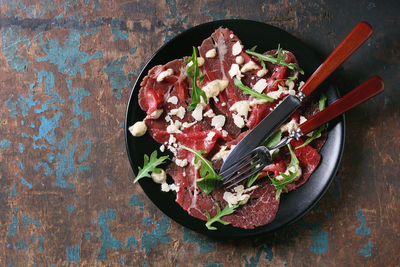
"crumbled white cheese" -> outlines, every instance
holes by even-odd
[[[215,114],[212,109],[210,109],[204,113],[203,116],[211,118],[215,117]]]
[[[182,167],[183,167],[187,166],[188,162],[187,159],[183,159],[183,160],[176,158],[175,162],[177,166]]]
[[[212,117],[211,125],[217,129],[222,129],[223,125],[224,127],[225,121],[226,119],[224,115],[218,115],[213,118]]]
[[[225,161],[225,160],[231,151],[232,150],[226,150],[227,146],[221,146],[219,151],[213,156],[212,160],[218,160],[222,159],[221,160]]]
[[[307,120],[304,116],[300,116],[299,123],[300,124],[301,124],[307,121]]]
[[[174,72],[173,69],[170,68],[166,70],[161,72],[157,77],[157,82],[161,82],[167,77],[173,75]]]
[[[299,84],[298,89],[300,90],[305,83],[303,82],[305,81],[301,81]]]
[[[260,77],[262,77],[267,74],[268,70],[263,68],[264,69],[260,69],[257,73],[257,76]]]
[[[211,141],[213,137],[214,137],[216,133],[214,131],[210,131],[207,135],[206,139],[204,140],[209,141]]]
[[[250,61],[245,64],[241,69],[241,72],[245,72],[250,71],[256,69],[260,68],[259,67],[255,62],[250,60]]]
[[[171,118],[168,114],[166,117],[165,115],[165,120],[166,122],[170,122],[171,120]]]
[[[161,184],[161,191],[165,192],[169,192],[170,190],[170,186],[165,182]]]
[[[281,95],[282,94],[288,94],[295,93],[294,90],[289,91],[287,88],[280,85],[278,85],[278,90],[269,92],[270,93],[267,93],[268,96],[274,99],[278,99]],[[291,92],[292,91],[294,92]]]
[[[205,55],[207,59],[208,58],[214,58],[216,56],[217,52],[215,48],[208,50]]]
[[[233,34],[230,34],[230,37],[231,39],[235,37],[234,36]]]
[[[181,107],[174,109],[170,109],[172,110],[168,113],[171,115],[175,115],[181,119],[183,119],[185,115],[186,111],[184,107],[181,106]]]
[[[170,190],[177,192],[179,191],[179,186],[178,186],[174,184],[170,184],[170,186],[169,184]]]
[[[239,128],[243,128],[245,125],[244,119],[239,115],[235,114],[233,114],[234,124]]]
[[[205,62],[204,58],[200,57],[197,58],[198,67],[201,67],[204,63]]]
[[[153,111],[150,115],[152,119],[158,119],[161,115],[163,113],[163,109],[158,109],[154,111]]]
[[[197,121],[193,121],[195,122],[187,123],[189,122],[184,122],[182,125],[181,129],[189,128],[190,127],[197,123]]]
[[[266,99],[255,99],[255,98],[251,100],[250,105],[251,107],[259,104],[263,104],[269,101],[265,100]]]
[[[197,104],[196,108],[192,111],[192,117],[197,121],[201,121],[203,117],[202,113],[203,109],[203,106],[201,104]]]
[[[204,58],[200,57],[197,57],[197,63],[198,67],[201,67],[204,63],[205,62]],[[189,67],[191,67],[193,65],[193,61],[191,61],[186,65]]]
[[[217,104],[219,101],[219,100],[216,95],[215,97],[214,95],[213,99]]]
[[[232,111],[236,111],[238,115],[242,116],[245,118],[247,118],[249,110],[250,110],[250,102],[247,100],[241,100],[243,101],[238,101],[233,104],[230,108],[229,110]]]
[[[237,64],[232,64],[230,70],[228,72],[231,78],[235,77],[239,79],[241,79],[242,76],[239,65]]]
[[[171,103],[175,105],[178,103],[178,98],[175,96],[170,97],[167,101],[169,103]]]
[[[244,63],[244,58],[242,56],[238,56],[235,58],[235,62],[240,65]]]
[[[177,120],[175,121],[169,125],[168,124],[167,131],[167,132],[171,134],[172,133],[181,133],[183,132],[178,129],[181,127],[182,123],[179,121]]]
[[[226,102],[222,102],[224,103],[221,103],[221,106],[226,106]]]
[[[201,89],[205,92],[207,98],[210,98],[216,96],[228,86],[229,82],[228,80],[218,80],[218,79],[210,82]]]
[[[176,138],[171,134],[169,137],[169,139],[168,144],[171,145],[176,142]]]
[[[165,151],[165,146],[163,145],[160,146],[160,151],[163,152]]]
[[[288,168],[287,168],[284,173],[285,175],[289,175],[290,173],[288,172],[290,172],[294,173],[296,170],[296,166],[292,166]],[[302,174],[302,170],[299,166],[298,170],[295,180],[295,181],[299,179]],[[275,179],[280,181],[284,179],[285,178],[281,175],[279,175],[275,177]]]
[[[282,133],[285,132],[286,132],[290,133],[298,128],[298,124],[297,124],[296,120],[292,119],[292,120],[282,126],[281,127],[280,129]]]
[[[224,137],[228,136],[228,132],[226,130],[222,130],[222,136]]]
[[[246,204],[250,197],[250,195],[245,193],[252,191],[258,187],[259,186],[254,186],[245,190],[243,185],[239,185],[234,188],[234,192],[230,192],[228,191],[224,192],[223,199],[228,203],[229,207],[231,207],[239,203],[242,205]]]
[[[133,125],[128,128],[132,135],[136,137],[139,137],[144,135],[147,130],[147,127],[144,121],[138,121]]]
[[[232,55],[235,56],[239,55],[242,51],[242,47],[243,48],[239,41],[237,41],[232,47]]]
[[[159,183],[164,183],[166,180],[166,172],[163,170],[162,169],[160,173],[152,172],[151,174],[151,178],[152,178],[154,182]]]
[[[285,84],[287,85],[289,90],[293,90],[295,85],[294,81],[291,81],[287,80]]]
[[[254,84],[253,89],[259,93],[262,93],[267,86],[267,84],[266,79],[261,79],[259,80]]]

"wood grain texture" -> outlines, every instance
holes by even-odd
[[[398,1],[250,1],[241,2],[217,1],[105,1],[95,0],[73,1],[37,1],[11,0],[0,3],[1,48],[0,54],[0,266],[303,266],[396,266],[400,261],[400,221],[399,112],[400,98],[398,82],[400,75],[400,5]],[[385,81],[385,92],[348,113],[345,151],[338,174],[329,190],[316,207],[299,221],[274,233],[238,242],[222,242],[199,235],[177,224],[161,213],[145,196],[140,187],[131,183],[133,176],[125,151],[123,132],[125,109],[131,88],[144,63],[163,43],[184,30],[200,23],[224,18],[241,18],[262,21],[282,28],[306,42],[325,58],[361,18],[372,25],[375,34],[331,77],[343,94],[375,74]]]

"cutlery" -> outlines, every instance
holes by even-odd
[[[225,171],[242,157],[242,155],[245,155],[261,144],[265,140],[300,106],[303,99],[310,94],[341,64],[359,47],[365,42],[372,33],[372,28],[367,22],[359,22],[338,46],[334,50],[328,57],[309,78],[306,82],[300,89],[297,95],[289,95],[269,114],[248,134],[244,137],[230,153],[224,162],[220,170],[220,174]]]

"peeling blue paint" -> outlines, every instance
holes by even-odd
[[[202,266],[205,267],[223,267],[223,264],[216,263],[212,262],[210,262],[207,264]]]
[[[155,246],[159,243],[161,244],[165,244],[171,241],[171,240],[170,236],[166,233],[169,231],[170,227],[170,220],[167,216],[163,214],[163,215],[156,224],[156,229],[150,233],[144,232],[141,239],[141,248],[145,250],[146,254],[147,253]]]
[[[113,96],[114,96],[119,100],[123,99],[122,98],[122,94],[121,93],[122,89],[129,85],[131,83],[130,82],[123,69],[124,64],[126,63],[127,55],[123,55],[120,60],[116,59],[111,63],[106,66],[103,70],[107,75],[107,78],[110,82],[111,87],[113,91]]]
[[[91,233],[87,232],[85,232],[85,238],[87,241],[91,239]]]
[[[272,246],[272,244],[267,244],[266,246],[262,246],[259,248],[258,249],[255,256],[249,258],[250,262],[248,260],[246,255],[242,256],[245,261],[245,265],[246,267],[250,267],[257,266],[263,252],[265,253],[265,259],[272,261],[273,257]]]
[[[68,205],[67,207],[67,211],[71,214],[72,214],[75,208],[73,205]]]
[[[28,228],[29,224],[31,223],[35,225],[35,226],[39,226],[41,225],[39,221],[34,219],[30,217],[25,214],[23,214],[22,223],[25,229]]]
[[[358,211],[354,216],[356,216],[358,221],[361,223],[360,227],[355,230],[355,233],[358,235],[363,236],[367,236],[371,233],[371,229],[367,227],[366,226],[366,218],[360,207],[359,213]]]
[[[25,43],[26,49],[30,46],[31,42],[25,35],[23,36],[20,35],[22,29],[18,26],[13,25],[9,27],[2,31],[2,50],[7,59],[7,61],[10,67],[18,72],[25,71],[29,64],[27,60],[22,57],[22,51],[18,52],[18,47],[21,43]]]
[[[5,150],[7,150],[11,145],[13,143],[5,139],[3,140],[1,140],[0,143],[0,149]]]
[[[86,136],[85,140],[80,144],[83,145],[87,145],[87,147],[84,152],[83,156],[79,158],[79,163],[82,163],[83,161],[87,161],[91,150],[92,145],[92,141]]]
[[[33,138],[36,141],[43,139],[47,140],[48,144],[55,145],[56,141],[55,140],[55,134],[54,130],[59,127],[59,121],[63,114],[59,112],[60,113],[55,113],[53,117],[48,119],[44,116],[41,116],[40,119],[41,123],[39,129],[38,135],[34,135]]]
[[[153,220],[149,217],[146,217],[142,218],[142,224],[145,225],[150,225],[154,224]]]
[[[106,213],[103,212],[105,211],[100,211],[97,221],[99,225],[101,232],[101,236],[100,234],[99,239],[103,242],[100,248],[100,251],[98,255],[98,259],[101,260],[105,260],[106,258],[106,252],[107,250],[112,248],[112,249],[116,250],[123,247],[123,246],[122,242],[112,237],[111,236],[111,232],[107,223],[107,220],[111,220],[115,219],[116,214],[115,216],[116,211],[108,209]]]
[[[82,64],[86,64],[89,60],[94,59],[101,59],[103,56],[102,51],[97,51],[91,55],[85,52],[79,51],[80,45],[80,40],[81,36],[78,30],[72,30],[70,34],[66,36],[66,41],[64,42],[64,46],[61,46],[58,39],[52,39],[44,43],[41,43],[40,45],[47,56],[40,58],[36,58],[37,62],[43,62],[47,61],[58,66],[58,71],[61,73],[67,74],[72,76],[76,76],[79,72],[83,78],[84,76],[84,70],[81,66]]]
[[[25,179],[22,175],[21,178],[21,184],[28,186],[27,187],[31,189],[32,188],[32,184],[30,183],[26,180]]]
[[[307,230],[312,230],[311,235],[310,233],[310,238],[312,242],[309,247],[310,251],[311,251],[316,254],[319,255],[323,254],[327,252],[329,247],[329,242],[328,233],[322,230],[321,229],[321,224],[317,222],[308,222],[303,219],[299,222],[303,228]]]
[[[44,168],[44,174],[47,176],[54,174],[53,173],[52,169],[49,167],[48,163],[44,162],[38,162],[34,169],[36,171],[38,171],[39,168],[43,166]]]
[[[76,88],[74,92],[69,98],[69,100],[73,100],[75,102],[73,105],[73,114],[81,116],[85,118],[85,119],[89,119],[91,116],[91,112],[83,112],[79,105],[82,103],[83,97],[91,95],[89,91],[88,91],[83,88]]]
[[[15,185],[12,185],[11,192],[10,193],[10,197],[9,198],[11,199],[18,196],[18,194],[16,190]]]
[[[214,244],[216,241],[209,238],[203,236],[197,233],[196,233],[185,227],[182,228],[183,232],[183,237],[184,241],[188,242],[197,243],[198,247],[198,252],[201,254],[212,252],[214,249]]]
[[[27,97],[20,95],[18,95],[18,97],[17,101],[13,102],[12,100],[14,95],[10,95],[8,99],[4,102],[5,106],[8,107],[9,111],[9,116],[13,118],[17,118],[18,112],[17,108],[18,106],[21,111],[21,113],[23,117],[24,117],[28,116],[29,112],[33,106],[40,102],[37,100],[33,100],[33,95],[29,93]]]
[[[18,240],[14,243],[14,249],[16,249],[18,253],[18,250],[23,250],[27,250],[28,249],[30,244],[25,241],[25,240],[20,239]]]
[[[121,264],[123,264],[124,266],[125,262],[125,259],[122,257],[120,260]]]
[[[45,92],[46,95],[51,96],[51,98],[43,103],[39,109],[35,109],[35,113],[39,114],[49,109],[55,110],[59,110],[60,107],[55,104],[59,103],[63,103],[65,102],[64,98],[63,100],[56,91],[53,91],[55,85],[54,76],[53,72],[49,71],[50,72],[47,72],[43,70],[38,71],[37,69],[34,70],[37,72],[38,78],[38,82],[40,83],[44,82]]]
[[[373,2],[368,2],[367,7],[368,10],[370,10],[374,8],[376,8],[376,4]]]
[[[79,263],[80,259],[80,245],[78,244],[74,245],[76,246],[71,247],[67,246],[67,259],[69,262],[76,261],[74,262]]]
[[[66,188],[66,180],[62,178],[64,177],[62,176],[67,176],[76,172],[76,168],[74,166],[74,154],[76,149],[78,145],[72,145],[68,153],[68,156],[65,155],[58,152],[56,157],[58,161],[58,166],[56,170],[56,181],[52,184],[57,187]]]
[[[42,253],[43,252],[44,238],[43,236],[39,234],[38,237],[38,241],[39,249]]]
[[[129,52],[131,55],[135,53],[137,51],[137,47],[133,47],[131,48],[130,48]]]
[[[13,213],[12,220],[12,222],[13,223],[9,224],[9,228],[8,235],[11,239],[17,232],[18,216],[14,214]]]
[[[365,257],[370,257],[372,255],[372,251],[373,245],[371,241],[367,241],[369,242],[361,248],[361,249],[356,253]]]
[[[217,11],[210,8],[210,11],[207,11],[208,8],[207,7],[205,3],[200,10],[205,16],[207,16],[211,17],[213,21],[217,20],[221,20],[226,18],[227,12],[225,11]]]
[[[128,36],[128,32],[122,32],[121,28],[122,20],[121,18],[112,18],[111,23],[111,30],[113,35],[114,41],[121,40],[123,40],[127,38]]]
[[[129,237],[128,238],[127,243],[125,247],[125,248],[129,248],[133,250],[137,249],[135,248],[138,242],[137,241],[135,237],[133,236]]]
[[[23,145],[24,144],[20,143],[18,144],[19,148],[19,152],[22,154],[24,150]]]
[[[129,205],[130,207],[135,206],[139,207],[141,211],[142,210],[143,210],[144,205],[144,201],[140,200],[140,199],[137,195],[133,194],[135,195],[132,195],[129,201]]]

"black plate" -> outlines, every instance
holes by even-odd
[[[192,54],[192,46],[198,46],[219,27],[226,27],[232,30],[242,41],[245,48],[250,48],[257,44],[257,51],[267,51],[275,48],[280,44],[283,48],[293,52],[305,73],[304,80],[320,65],[321,61],[314,51],[308,47],[301,41],[283,30],[263,23],[246,20],[223,20],[203,24],[192,28],[180,34],[161,47],[146,64],[135,84],[131,94],[127,108],[125,124],[125,138],[128,155],[133,171],[137,175],[138,166],[142,166],[144,154],[149,154],[161,146],[147,133],[141,137],[132,137],[127,128],[145,117],[145,113],[140,108],[138,104],[138,93],[142,79],[146,76],[149,70],[156,65],[164,64],[174,59]],[[300,218],[316,204],[328,188],[336,173],[342,155],[344,143],[344,116],[337,120],[330,123],[330,128],[327,141],[321,151],[322,161],[307,183],[296,190],[282,196],[278,213],[274,221],[267,225],[249,230],[218,224],[218,230],[210,231],[205,226],[205,222],[191,216],[175,202],[175,193],[171,192],[167,193],[161,192],[160,185],[155,183],[150,179],[141,179],[139,183],[147,195],[160,210],[180,224],[193,230],[217,238],[235,238],[251,236],[271,231],[293,222]],[[325,90],[329,104],[338,98],[338,93],[335,87],[326,84],[320,89]]]

